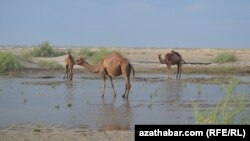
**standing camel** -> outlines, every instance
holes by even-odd
[[[116,92],[115,92],[113,83],[112,78],[118,76],[122,75],[124,78],[126,82],[125,89],[125,91],[122,97],[124,98],[128,98],[129,92],[131,87],[130,80],[130,75],[131,69],[133,72],[133,77],[135,74],[134,69],[132,65],[127,58],[124,57],[118,53],[114,53],[105,57],[96,65],[91,65],[82,58],[76,60],[76,64],[84,67],[89,71],[93,73],[100,73],[102,77],[103,81],[103,87],[101,95],[103,98],[104,96],[106,84],[106,77],[107,75],[110,80],[113,92],[113,96],[116,97]]]
[[[181,77],[182,69],[182,65],[183,61],[185,64],[185,62],[182,58],[182,57],[179,53],[175,51],[171,51],[171,52],[166,54],[165,57],[165,59],[163,59],[161,58],[161,54],[158,55],[159,60],[161,64],[166,64],[168,69],[167,71],[168,73],[168,77],[169,79],[172,72],[171,67],[171,65],[177,65],[177,73],[176,78],[180,78]]]
[[[65,57],[65,71],[64,80],[66,76],[67,80],[68,79],[72,80],[73,78],[73,67],[75,63],[73,56],[71,55],[69,51],[68,51]]]

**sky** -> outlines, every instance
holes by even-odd
[[[162,47],[185,48],[250,48],[250,0],[0,0],[0,45],[35,45],[40,43],[46,41],[53,45],[78,46],[96,46],[119,47]]]

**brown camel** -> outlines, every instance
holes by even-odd
[[[181,77],[182,69],[182,65],[183,61],[185,64],[185,62],[182,58],[182,57],[179,53],[175,51],[171,51],[171,52],[166,54],[165,57],[165,59],[163,59],[161,58],[161,54],[158,55],[159,60],[161,64],[166,64],[168,69],[167,71],[168,73],[168,78],[172,78],[170,76],[172,72],[171,67],[171,65],[177,65],[177,73],[176,78],[180,78]]]
[[[73,56],[71,55],[69,51],[68,51],[65,57],[65,71],[64,80],[66,76],[67,80],[68,79],[72,80],[73,78],[73,67],[75,63]]]
[[[123,98],[128,98],[129,92],[131,87],[130,80],[130,75],[131,69],[133,72],[133,77],[135,74],[134,69],[132,65],[127,58],[124,57],[118,53],[114,53],[105,57],[96,65],[91,65],[82,58],[77,59],[76,62],[77,65],[80,65],[84,67],[89,71],[93,73],[100,73],[102,77],[103,81],[103,87],[101,95],[103,98],[104,96],[106,84],[106,77],[107,75],[110,80],[113,92],[113,96],[116,97],[116,92],[115,92],[113,83],[112,78],[118,76],[122,75],[124,78],[126,82],[125,89],[125,91],[123,95]]]

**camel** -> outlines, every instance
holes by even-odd
[[[182,71],[182,63],[186,63],[183,59],[181,55],[177,52],[175,51],[171,51],[171,52],[166,54],[165,57],[165,59],[163,59],[161,58],[161,54],[158,55],[158,58],[161,64],[166,64],[168,69],[167,71],[168,75],[168,78],[171,78],[171,72],[172,74],[171,65],[177,65],[177,73],[176,77],[178,80],[178,78],[180,79]]]
[[[124,78],[126,82],[125,87],[125,91],[122,97],[124,98],[128,98],[129,92],[131,87],[130,80],[130,75],[131,69],[133,72],[133,78],[135,74],[134,68],[127,58],[124,57],[118,53],[114,53],[105,57],[96,65],[91,65],[82,58],[80,58],[76,60],[76,64],[81,66],[85,67],[85,69],[93,73],[100,73],[102,77],[103,81],[103,87],[101,95],[103,98],[104,96],[106,84],[106,75],[110,80],[113,92],[113,96],[116,97],[116,94],[113,83],[112,78],[118,76],[122,75]]]
[[[66,76],[67,80],[68,79],[72,80],[73,78],[73,67],[75,63],[73,56],[71,55],[69,51],[68,51],[65,57],[65,71],[64,80]]]

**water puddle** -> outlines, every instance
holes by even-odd
[[[73,81],[68,81],[64,80],[60,77],[39,77],[35,78],[29,77],[12,77],[0,76],[0,127],[22,123],[41,123],[71,127],[97,128],[107,130],[125,130],[134,128],[135,124],[195,124],[194,113],[194,103],[199,103],[199,108],[206,110],[207,108],[212,107],[224,96],[224,92],[220,83],[226,83],[230,80],[228,78],[222,79],[221,77],[197,75],[191,76],[183,76],[182,80],[170,79],[166,79],[166,75],[154,74],[138,74],[135,78],[131,79],[132,88],[128,100],[121,98],[125,87],[123,78],[118,78],[114,79],[115,89],[118,97],[113,98],[109,81],[107,81],[107,86],[104,99],[101,98],[102,80],[95,77],[75,76]],[[243,94],[247,103],[246,113],[249,113],[250,107],[250,77],[236,77],[243,81],[236,87],[235,94]]]

